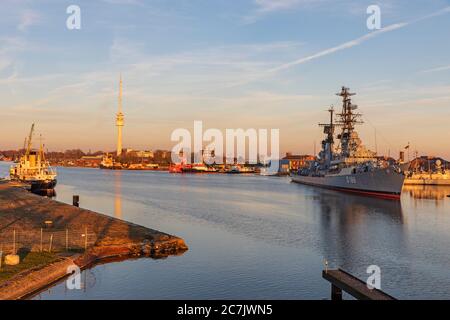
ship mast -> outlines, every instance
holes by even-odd
[[[324,133],[328,136],[322,142],[322,148],[325,152],[325,154],[323,154],[324,159],[327,165],[333,160],[333,156],[334,136],[335,126],[336,126],[334,122],[334,106],[332,106],[327,110],[330,114],[330,122],[327,124],[323,123],[319,124],[319,126],[324,128]]]
[[[332,105],[328,111],[330,114],[330,122],[327,124],[319,124],[320,127],[324,127],[324,133],[327,134],[327,137],[325,141],[330,143],[334,143],[334,131],[335,127],[334,120],[334,115],[335,109],[334,111],[334,106]]]
[[[40,140],[40,147],[39,151],[41,160],[42,160],[44,163],[45,159],[44,144],[42,142],[43,140],[42,135],[41,133],[39,138]]]
[[[355,140],[359,138],[352,133],[354,133],[355,125],[364,123],[360,120],[361,114],[353,112],[359,107],[351,102],[351,96],[355,96],[355,93],[351,93],[349,88],[343,86],[340,93],[338,93],[335,95],[342,97],[343,104],[342,105],[342,111],[338,114],[339,118],[337,122],[342,128],[341,134],[337,136],[341,141],[341,155],[344,157],[352,157],[357,148],[359,143]]]
[[[23,154],[22,154],[23,156],[26,152],[27,140],[27,138],[25,137],[22,150]]]

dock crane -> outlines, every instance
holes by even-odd
[[[34,128],[35,124],[33,123],[31,127],[31,129],[29,134],[27,147],[25,155],[28,157],[31,151],[32,143],[32,138],[34,130]]]

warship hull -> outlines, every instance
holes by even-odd
[[[405,177],[403,174],[397,173],[390,169],[378,169],[374,171],[343,175],[308,176],[296,175],[292,176],[292,182],[319,187],[358,194],[390,199],[400,199],[402,189]]]

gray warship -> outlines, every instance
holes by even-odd
[[[342,87],[341,92],[336,95],[342,97],[342,110],[340,114],[335,114],[334,106],[329,109],[330,117],[330,122],[325,124],[319,124],[324,130],[326,137],[322,142],[322,148],[316,160],[310,163],[309,168],[301,170],[292,176],[292,181],[298,183],[364,195],[392,199],[400,199],[402,189],[405,177],[398,166],[393,162],[377,156],[375,152],[368,150],[363,144],[356,131],[355,126],[362,123],[361,114],[356,112],[358,105],[352,104],[351,97],[356,94],[350,92],[350,88]],[[335,146],[335,132],[337,128],[341,129],[337,137],[338,142]]]

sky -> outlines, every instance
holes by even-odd
[[[331,104],[340,107],[339,97],[335,95],[343,84],[358,94],[353,98],[366,123],[357,128],[366,145],[382,154],[395,155],[410,142],[411,148],[421,154],[450,157],[450,0],[397,0],[393,1],[335,0],[93,0],[86,1],[43,0],[1,0],[0,37],[0,104],[1,110],[0,149],[20,149],[31,124],[35,121],[37,134],[42,134],[48,150],[82,149],[86,151],[114,150],[116,129],[114,125],[120,73],[124,82],[124,147],[136,149],[171,149],[176,143],[170,140],[171,132],[179,127],[192,130],[195,119],[203,121],[204,128],[253,128],[280,129],[280,152],[312,153],[316,144],[317,151],[323,135],[317,124],[328,120],[326,111]],[[381,11],[381,30],[369,30],[367,26],[367,6],[377,4]],[[68,30],[66,8],[77,4],[81,10],[81,30]]]

